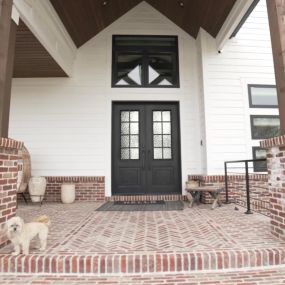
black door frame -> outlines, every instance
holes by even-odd
[[[112,103],[111,125],[111,195],[114,196],[131,196],[131,194],[126,195],[122,194],[114,194],[113,188],[114,174],[113,168],[114,158],[114,139],[113,134],[114,112],[114,106],[117,104],[126,104],[124,105],[133,104],[173,104],[177,106],[178,119],[177,120],[177,128],[178,139],[179,141],[177,146],[178,148],[177,152],[178,154],[178,163],[177,167],[179,179],[178,178],[179,183],[178,188],[179,186],[179,191],[176,193],[172,193],[175,194],[182,194],[182,184],[181,178],[182,180],[181,167],[182,163],[181,158],[181,140],[180,121],[181,117],[180,116],[180,101],[145,101],[141,100],[137,101],[113,100]],[[133,196],[140,195],[138,194],[134,194]],[[169,194],[165,194],[168,195],[172,195],[171,193]],[[142,196],[146,194],[141,195]]]

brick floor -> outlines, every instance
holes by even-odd
[[[31,255],[14,257],[8,254],[12,251],[11,245],[0,250],[0,272],[6,272],[31,273],[35,272],[50,273],[86,273],[109,274],[114,273],[143,274],[162,272],[183,272],[199,270],[207,270],[250,267],[285,264],[285,243],[277,240],[270,233],[269,218],[259,214],[245,215],[243,208],[235,212],[234,205],[226,205],[211,211],[209,204],[191,208],[186,207],[184,211],[160,212],[97,212],[96,209],[102,204],[96,203],[77,203],[66,205],[56,204],[44,204],[41,208],[38,204],[22,205],[18,208],[18,215],[22,216],[26,221],[30,221],[38,215],[46,214],[50,216],[52,223],[46,252],[40,254],[35,248],[35,243],[31,247]]]
[[[233,271],[205,272],[170,274],[135,275],[131,276],[106,276],[102,277],[94,276],[69,276],[47,275],[5,275],[0,276],[0,284],[4,285],[13,284],[28,284],[38,285],[42,284],[65,285],[75,285],[98,284],[131,285],[141,285],[145,284],[160,285],[208,285],[212,284],[245,285],[266,285],[285,284],[285,266],[281,266],[277,267],[269,267],[265,269],[253,270],[237,270]]]

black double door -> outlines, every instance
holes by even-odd
[[[177,194],[181,193],[180,163],[179,114],[178,104],[174,103],[113,103],[112,140],[112,195],[144,195],[167,194]]]

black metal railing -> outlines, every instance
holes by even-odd
[[[226,203],[230,203],[229,194],[230,192],[231,196],[231,202],[247,208],[245,214],[252,214],[252,211],[258,212],[265,215],[270,215],[269,204],[269,198],[268,185],[267,181],[262,174],[253,172],[256,163],[266,162],[266,159],[253,159],[249,160],[245,160],[229,161],[224,162],[225,178],[225,187]]]

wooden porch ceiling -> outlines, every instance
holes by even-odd
[[[50,0],[62,21],[77,47],[82,45],[135,6],[144,0],[55,0]],[[236,1],[237,0],[149,0],[145,0],[151,5],[192,36],[196,37],[201,26],[203,28],[214,37],[216,36]]]
[[[43,77],[67,77],[66,73],[62,69],[56,62],[24,23],[21,20],[17,28],[16,34],[15,53],[13,75],[14,78],[20,78]]]
[[[82,45],[101,31],[124,14],[144,0],[50,0],[60,18],[77,47]],[[151,5],[192,36],[196,37],[201,26],[207,31],[214,37],[216,36],[236,1],[237,0],[145,0]],[[24,23],[21,20],[16,32],[16,41],[14,67],[13,78],[37,77],[67,77],[67,75]]]

